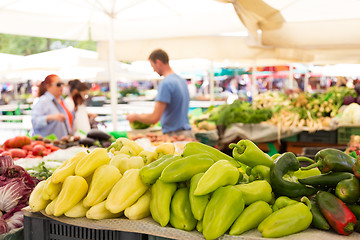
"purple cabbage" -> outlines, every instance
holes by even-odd
[[[26,170],[22,167],[18,165],[14,165],[9,167],[8,167],[6,171],[3,174],[4,177],[9,178],[18,178],[23,180],[26,185],[32,188],[33,188],[37,185],[36,184],[33,179]]]
[[[4,212],[8,212],[10,211],[17,206],[19,202],[23,197],[26,186],[23,181],[19,180],[15,181],[12,181],[5,185],[1,187],[0,188],[0,210]]]
[[[18,211],[14,213],[10,217],[6,218],[4,214],[3,218],[4,218],[6,222],[8,227],[8,231],[10,231],[14,229],[19,228],[23,226],[23,220],[24,216],[22,211]]]
[[[6,221],[2,218],[0,218],[0,235],[8,232],[8,225]]]
[[[9,167],[14,165],[14,162],[11,156],[6,155],[4,156],[0,155],[0,175],[2,175]]]

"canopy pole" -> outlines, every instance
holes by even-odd
[[[304,92],[308,92],[309,91],[308,87],[309,81],[309,65],[306,65],[306,70],[304,78]]]
[[[256,95],[257,97],[258,93],[256,83],[257,67],[256,60],[253,65],[251,81],[251,99],[253,99]]]
[[[118,123],[117,114],[117,96],[118,98],[117,89],[117,83],[115,77],[115,54],[114,33],[114,18],[110,16],[110,21],[109,42],[109,65],[110,85],[111,104],[111,108],[112,120],[113,130],[116,131],[117,129],[117,121]]]
[[[294,89],[295,85],[294,83],[293,72],[293,65],[291,62],[289,65],[289,87],[290,89]]]
[[[214,65],[213,61],[211,61],[209,71],[210,88],[210,99],[211,105],[214,105],[215,97],[215,89],[214,85],[215,87],[214,72]]]

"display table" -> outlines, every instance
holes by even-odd
[[[85,218],[70,218],[63,216],[59,217],[49,216],[39,213],[31,213],[28,208],[23,210],[25,215],[24,228],[24,232],[25,240],[33,238],[28,238],[29,234],[29,219],[35,217],[39,218],[44,217],[49,220],[58,222],[60,224],[67,224],[84,228],[114,231],[143,234],[150,236],[156,236],[171,239],[191,240],[204,239],[203,235],[195,230],[190,232],[168,227],[162,227],[150,217],[140,220],[129,220],[125,218],[98,220],[92,220]],[[339,235],[334,232],[321,231],[319,230],[310,228],[305,231],[281,238],[285,240],[302,240],[306,239],[319,240],[356,240],[360,239],[360,233],[353,233],[348,236]],[[238,236],[223,235],[219,240],[236,239],[248,240],[267,239],[261,237],[261,234],[255,229]],[[60,239],[72,239],[70,238],[57,238]],[[128,238],[122,238],[125,240],[131,240]],[[33,229],[36,231],[40,231],[40,229]],[[59,227],[59,229],[64,229],[64,227]],[[140,237],[132,239],[141,239]],[[40,238],[36,240],[41,240]]]

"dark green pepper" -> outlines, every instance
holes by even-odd
[[[266,166],[262,165],[258,165],[253,168],[252,168],[250,172],[249,177],[250,182],[257,180],[265,180],[270,183],[270,168]]]
[[[354,228],[354,231],[359,232],[360,232],[360,206],[355,204],[350,204],[352,205],[347,205],[351,212],[353,213],[357,220],[357,222]]]
[[[235,160],[230,156],[220,151],[213,147],[204,144],[199,142],[191,142],[186,144],[184,150],[182,154],[183,157],[191,156],[192,155],[201,153],[205,153],[210,155],[214,161],[222,160],[226,160],[228,161],[236,167],[241,167],[241,164]]]
[[[206,239],[215,239],[219,237],[225,233],[231,226],[241,213],[245,206],[241,191],[234,186],[226,186],[224,187],[220,187],[213,193],[209,202],[206,208],[202,222],[203,226],[203,234]]]
[[[348,172],[353,173],[353,172],[352,168],[355,163],[355,159],[347,154],[337,149],[328,148],[326,149],[320,150],[315,156],[315,163],[306,167],[300,168],[304,170],[310,169],[316,167],[318,167],[321,172],[324,173],[331,171],[336,172]]]
[[[273,189],[275,193],[279,196],[287,196],[292,198],[304,196],[308,196],[316,193],[316,189],[312,187],[303,185],[303,184],[296,182],[287,181],[282,178],[289,171],[297,171],[299,168],[299,162],[294,154],[290,152],[287,152],[278,157],[273,163],[270,169],[270,178]]]
[[[168,166],[164,168],[159,179],[165,182],[178,182],[185,181],[189,179],[198,173],[204,172],[210,168],[214,162],[214,161],[209,155],[204,153],[199,153],[201,154],[196,154],[181,158],[175,161],[171,162]]]
[[[181,158],[181,156],[171,155],[173,154],[169,154],[163,156],[155,161],[145,166],[140,169],[140,176],[143,182],[148,185],[153,184],[155,183],[157,179],[161,176],[161,174],[165,167],[166,167],[173,162]]]
[[[194,229],[196,227],[197,221],[194,217],[191,210],[189,199],[189,189],[187,188],[179,188],[175,193],[172,199],[170,209],[170,224],[175,228],[183,230],[190,231]]]
[[[270,167],[271,166],[273,161],[271,157],[256,146],[256,144],[249,140],[240,140],[237,144],[231,143],[229,146],[230,149],[233,149],[233,155],[234,159],[250,167],[254,167],[258,165],[262,165]]]
[[[231,235],[239,235],[247,231],[257,227],[261,222],[273,212],[269,204],[263,201],[256,201],[244,209],[243,211],[231,227],[229,233]]]
[[[353,177],[354,175],[350,173],[346,172],[328,172],[330,173],[326,173],[306,178],[298,179],[299,182],[306,185],[310,185],[316,188],[323,189],[334,188],[341,181],[345,179],[349,179]]]
[[[299,162],[303,162],[314,163],[314,162],[315,161],[310,158],[303,156],[298,156],[297,158]]]
[[[358,179],[353,175],[353,177],[349,179],[345,179],[340,181],[336,186],[335,193],[335,195],[345,203],[355,203],[359,200],[360,196],[360,184]]]
[[[258,227],[258,231],[262,234],[263,237],[268,238],[276,238],[285,236],[299,232],[304,230],[308,228],[312,221],[312,215],[309,208],[311,207],[299,202],[298,203],[287,206],[276,211],[269,215],[266,219],[262,221]]]
[[[195,218],[196,219],[200,221],[203,217],[205,210],[210,198],[210,195],[208,194],[200,196],[195,196],[194,193],[199,181],[204,174],[205,173],[198,173],[191,178],[190,184],[189,197],[191,208],[191,210]]]
[[[311,201],[311,212],[313,216],[313,219],[311,225],[315,228],[322,230],[329,230],[330,228],[330,226],[323,215],[322,214],[319,208],[316,203],[316,201]]]
[[[266,202],[270,202],[272,199],[272,190],[271,186],[267,181],[263,180],[259,180],[249,183],[245,184],[241,184],[235,185],[236,188],[242,191],[242,195],[245,203],[245,205],[249,205],[254,202],[261,200]]]

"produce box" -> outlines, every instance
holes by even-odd
[[[350,141],[351,135],[360,135],[360,126],[352,127],[347,127],[343,126],[345,127],[339,127],[337,133],[337,142],[340,144],[348,144]]]
[[[298,137],[298,141],[301,142],[313,142],[330,143],[334,144],[337,143],[337,130],[329,131],[325,131],[322,130],[311,133],[310,133],[306,131],[299,133]]]

